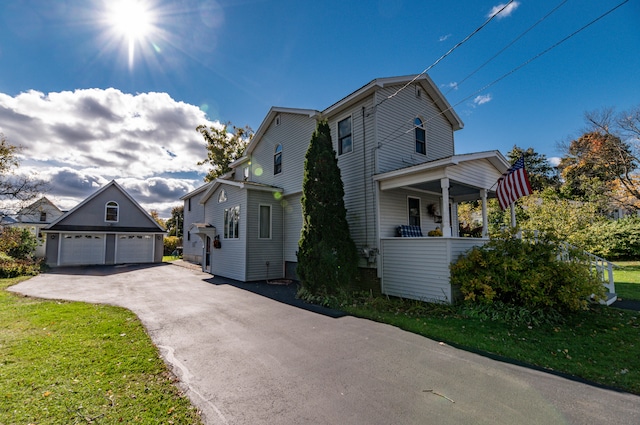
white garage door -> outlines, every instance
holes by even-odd
[[[77,265],[104,264],[105,258],[105,236],[98,234],[62,234],[59,258],[60,265]]]
[[[116,235],[116,263],[120,264],[125,263],[144,263],[153,262],[154,244],[154,235]]]

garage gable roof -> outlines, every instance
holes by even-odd
[[[112,181],[88,197],[76,206],[45,227],[42,231],[54,231],[58,230],[67,231],[79,231],[89,229],[107,231],[114,233],[123,232],[145,232],[162,233],[166,232],[138,203],[132,196],[114,180]],[[114,190],[120,194],[119,199],[122,204],[119,203],[119,219],[117,223],[105,223],[104,218],[104,205],[101,201],[97,207],[94,202],[109,190]],[[124,209],[133,210],[133,214],[123,213]],[[127,219],[134,216],[134,220]],[[111,194],[110,200],[114,197]]]

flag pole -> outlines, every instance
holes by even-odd
[[[516,218],[515,207],[515,203],[512,203],[510,206],[511,222],[511,226],[512,228],[516,228]]]

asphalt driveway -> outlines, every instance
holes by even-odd
[[[199,271],[165,264],[145,267],[114,267],[61,269],[41,275],[12,287],[12,291],[36,297],[114,304],[131,309],[138,315],[195,405],[202,409],[207,424],[604,424],[640,424],[640,397],[596,387],[543,372],[500,362],[454,348],[389,326],[347,316],[327,315],[279,302],[236,285],[228,284]]]

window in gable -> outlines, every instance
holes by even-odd
[[[426,131],[424,127],[423,121],[418,117],[414,119],[415,133],[415,152],[421,154],[426,155]]]
[[[353,148],[352,145],[352,132],[351,117],[348,117],[338,122],[338,150],[339,155],[346,153],[351,152]]]
[[[420,226],[420,199],[418,198],[408,197],[408,224],[411,225]]]
[[[277,144],[275,148],[274,155],[274,175],[280,174],[282,171],[282,148],[281,144]]]
[[[47,219],[47,215],[46,211],[41,211],[40,214],[40,220],[41,222],[45,222]]]
[[[105,207],[105,221],[108,222],[118,222],[119,220],[119,205],[114,201],[108,201]]]

